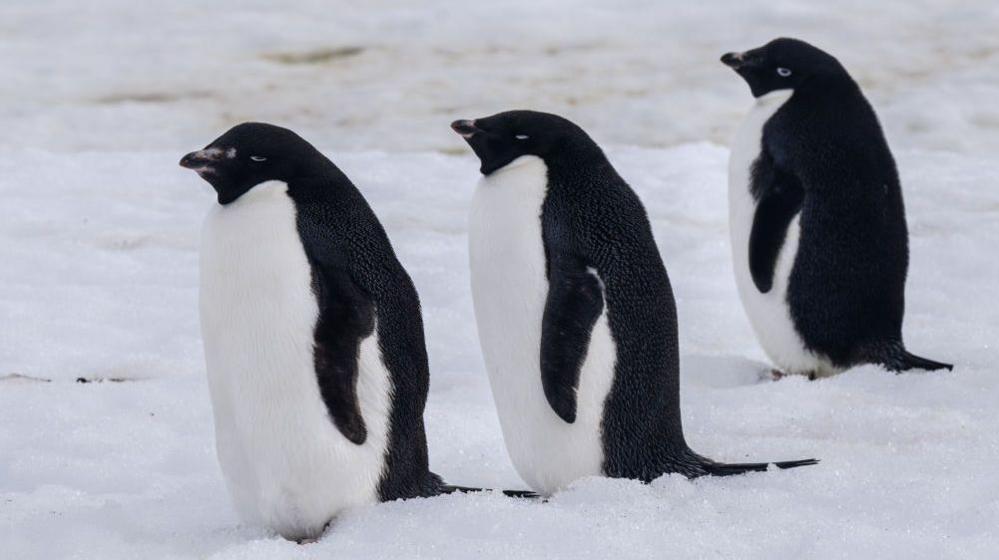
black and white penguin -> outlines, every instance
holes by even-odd
[[[474,194],[469,224],[472,291],[480,341],[506,444],[517,471],[532,489],[547,495],[584,476],[601,475],[649,481],[666,473],[727,475],[767,469],[767,464],[721,464],[699,456],[688,448],[681,429],[676,311],[671,287],[642,203],[592,139],[579,127],[560,116],[532,111],[511,111],[480,119],[455,121],[451,127],[470,144],[481,163],[482,178]],[[781,468],[813,464],[813,460],[778,463]]]
[[[359,504],[432,495],[449,490],[429,469],[423,415],[428,389],[428,367],[419,299],[409,276],[398,261],[382,226],[357,188],[331,161],[292,131],[268,124],[246,123],[234,127],[205,148],[184,156],[180,164],[195,171],[216,189],[218,202],[207,215],[202,235],[200,311],[219,462],[239,514],[249,523],[268,527],[289,539],[315,538],[340,511]]]
[[[902,343],[904,292],[908,263],[908,236],[900,183],[895,164],[875,113],[855,82],[836,58],[802,41],[782,38],[747,52],[726,54],[720,58],[749,84],[755,103],[734,139],[729,168],[730,225],[735,272],[740,296],[760,343],[774,364],[785,372],[821,378],[858,364],[875,363],[895,372],[916,368],[934,370],[953,366],[909,354]]]

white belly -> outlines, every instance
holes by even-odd
[[[375,334],[361,343],[358,395],[369,438],[360,447],[346,440],[333,424],[319,391],[313,364],[313,331],[319,311],[311,289],[311,273],[295,224],[295,210],[284,183],[268,182],[257,186],[230,205],[212,207],[203,228],[201,260],[201,322],[220,464],[237,509],[246,522],[266,526],[289,538],[315,537],[342,508],[377,501],[377,486],[383,470],[388,425],[390,380],[382,363]]]
[[[524,156],[481,180],[473,199],[469,225],[472,292],[480,341],[507,449],[519,474],[532,489],[547,495],[584,476],[601,475],[604,455],[601,439],[601,421],[605,401],[613,380],[615,352],[605,313],[600,316],[593,329],[589,350],[581,370],[577,394],[577,418],[573,424],[566,423],[552,410],[543,392],[540,369],[540,344],[543,315],[548,287],[540,217],[547,186],[547,170],[542,160],[533,156]]]
[[[793,323],[787,301],[787,288],[798,245],[800,232],[799,215],[790,222],[785,240],[777,259],[772,288],[765,294],[760,292],[753,281],[749,266],[749,239],[756,207],[756,202],[751,193],[751,166],[760,154],[763,125],[791,95],[791,90],[779,90],[759,98],[743,122],[734,139],[729,162],[729,199],[730,229],[735,275],[740,297],[755,333],[763,349],[776,366],[788,373],[816,373],[820,375],[834,372],[835,368],[824,359],[807,350]]]

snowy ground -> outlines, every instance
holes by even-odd
[[[527,2],[499,5],[359,3],[332,8],[316,0],[293,10],[231,1],[160,3],[5,0],[0,6],[0,201],[0,373],[31,377],[0,379],[0,558],[702,558],[994,558],[999,551],[999,382],[996,242],[999,238],[999,105],[999,8],[993,3],[881,2],[834,8],[788,2],[636,2],[618,11],[585,4]],[[296,128],[323,148],[360,186],[385,224],[423,299],[433,373],[427,418],[433,468],[452,483],[522,487],[507,459],[480,357],[468,289],[465,218],[477,165],[447,128],[449,120],[519,106],[561,111],[589,129],[646,202],[679,300],[685,430],[696,451],[726,461],[821,457],[821,466],[723,479],[663,478],[648,486],[625,481],[586,480],[541,505],[492,495],[454,496],[379,505],[350,512],[320,542],[302,547],[237,524],[215,460],[196,311],[197,243],[200,219],[213,200],[206,185],[175,162],[240,119],[270,120]],[[728,251],[724,142],[750,101],[744,86],[715,60],[722,51],[754,46],[779,33],[809,38],[838,54],[867,88],[885,123],[902,171],[913,240],[905,337],[915,353],[958,363],[954,373],[894,375],[869,366],[820,382],[760,380],[767,365],[738,303]],[[76,383],[79,377],[123,382]]]

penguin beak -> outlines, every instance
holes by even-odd
[[[482,130],[475,126],[475,120],[457,120],[451,123],[451,128],[457,133],[467,140],[477,133]]]
[[[199,172],[212,170],[212,165],[220,160],[223,153],[219,148],[208,148],[186,154],[178,163],[182,167],[194,170]]]
[[[730,52],[723,55],[720,59],[722,63],[733,69],[738,69],[745,63],[745,53],[739,52]]]

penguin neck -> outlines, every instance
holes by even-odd
[[[545,157],[545,163],[549,170],[550,176],[559,178],[553,184],[566,185],[590,184],[593,179],[598,177],[602,179],[612,178],[609,182],[619,179],[617,173],[602,150],[595,144],[591,142],[573,142],[561,146],[557,153],[552,157]]]
[[[238,208],[245,205],[268,200],[281,196],[287,196],[288,192],[288,184],[283,181],[274,180],[270,180],[258,184],[251,188],[237,199],[226,205],[222,208]]]
[[[320,165],[298,174],[289,182],[289,196],[299,202],[331,201],[341,205],[354,204],[363,201],[360,192],[349,178],[334,164],[324,157]]]
[[[521,155],[502,167],[494,171],[487,176],[489,178],[498,178],[515,170],[528,166],[536,165],[545,163],[542,159],[534,155]]]
[[[782,104],[792,97],[795,91],[794,89],[779,89],[767,93],[756,98],[755,103],[757,107],[764,108]]]
[[[798,86],[795,91],[799,92],[799,98],[807,97],[809,101],[816,100],[831,100],[850,99],[859,96],[863,96],[859,86],[850,76],[844,73],[843,75],[828,75],[814,76]]]

